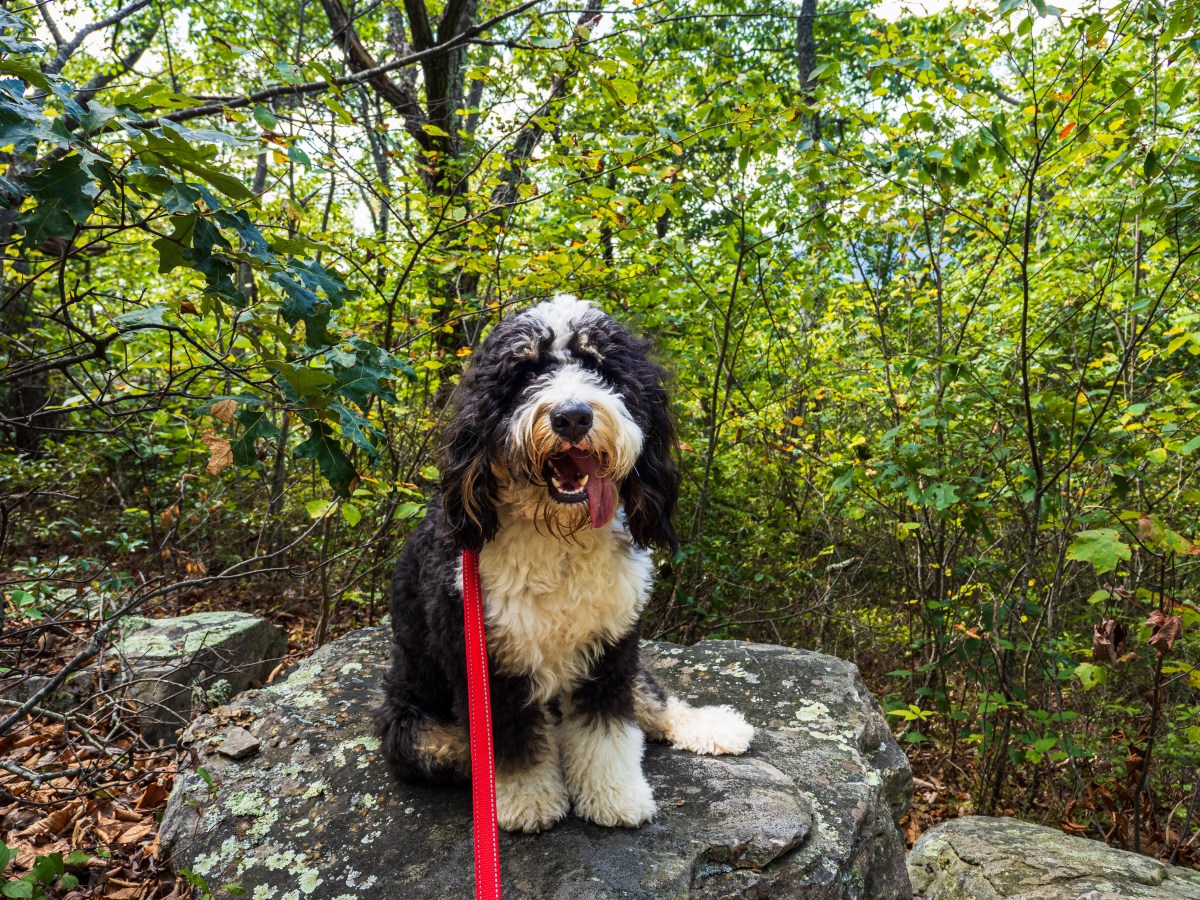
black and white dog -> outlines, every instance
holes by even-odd
[[[693,708],[667,693],[638,662],[639,618],[653,581],[650,547],[673,548],[677,540],[670,521],[680,483],[662,370],[647,355],[648,346],[601,311],[572,297],[561,296],[503,320],[484,341],[456,391],[442,459],[440,496],[403,549],[392,587],[393,658],[376,724],[384,755],[399,778],[422,781],[462,780],[470,775],[461,584],[461,550],[479,549],[493,707],[499,824],[506,830],[533,832],[549,828],[569,811],[603,826],[639,826],[654,816],[654,798],[640,767],[646,737],[702,754],[744,753],[754,729],[729,707]]]

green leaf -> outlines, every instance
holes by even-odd
[[[1075,674],[1079,679],[1082,685],[1085,689],[1089,690],[1099,685],[1105,684],[1107,679],[1107,672],[1103,667],[1088,663],[1080,663],[1075,670]]]
[[[351,527],[356,526],[361,519],[361,512],[358,507],[352,504],[344,503],[340,505],[340,510],[343,517]]]
[[[638,101],[638,93],[636,85],[627,79],[615,78],[607,82],[610,86],[615,96],[622,105],[635,105]]]
[[[308,514],[311,518],[316,519],[322,518],[330,511],[334,504],[330,501],[326,500],[312,500],[307,503],[305,507]]]
[[[291,390],[296,399],[315,396],[321,394],[321,389],[335,383],[336,379],[334,375],[325,370],[306,367],[275,360],[271,360],[266,363],[267,368],[273,371],[282,379]]]
[[[244,426],[245,430],[231,445],[234,464],[241,467],[252,466],[258,462],[255,443],[258,438],[278,437],[281,433],[263,410],[255,410],[239,409],[236,414],[237,421]]]
[[[37,206],[21,216],[20,222],[27,231],[23,247],[29,248],[36,247],[49,238],[71,236],[76,225],[83,225],[91,215],[97,190],[92,178],[82,168],[82,156],[72,155],[49,163],[36,175],[26,179],[25,186],[30,196],[37,201]]]
[[[135,326],[163,325],[163,314],[168,311],[168,307],[161,305],[157,305],[150,307],[131,311],[115,317],[114,324],[121,330]]]
[[[277,119],[271,111],[262,106],[255,106],[253,113],[253,118],[258,125],[265,130],[270,130],[274,129],[277,123]]]
[[[192,235],[198,216],[194,214],[183,216],[172,216],[170,220],[174,230],[170,235],[161,237],[152,242],[152,247],[159,252],[159,274],[166,274],[181,266],[189,266],[192,258],[189,252],[192,241]],[[187,195],[182,193],[177,196],[181,199]],[[164,196],[164,202],[168,199]]]
[[[349,439],[357,446],[367,452],[373,461],[378,455],[377,445],[384,440],[384,435],[379,429],[372,425],[358,412],[340,401],[330,402],[330,409],[337,413],[343,436]]]
[[[60,875],[65,871],[64,861],[61,853],[55,852],[44,856],[40,855],[37,856],[31,869],[31,873],[40,884],[49,885]]]
[[[201,199],[201,194],[196,188],[184,182],[176,182],[165,191],[161,199],[161,204],[170,213],[174,215],[185,215],[194,211],[194,204]]]
[[[956,486],[944,483],[940,483],[933,486],[932,495],[936,509],[940,511],[945,510],[960,500],[958,495]]]
[[[33,894],[34,883],[30,874],[27,875],[18,880],[14,880],[6,881],[2,888],[2,892],[5,897],[14,898],[31,898]]]
[[[296,447],[293,453],[294,458],[307,458],[316,460],[320,471],[337,494],[343,498],[349,498],[352,483],[357,479],[357,474],[351,462],[334,437],[331,428],[323,422],[312,423],[310,438]]]
[[[1066,559],[1088,562],[1094,566],[1097,574],[1103,574],[1114,570],[1120,561],[1128,561],[1131,557],[1130,547],[1123,542],[1117,530],[1113,529],[1100,529],[1079,532],[1066,552]]]

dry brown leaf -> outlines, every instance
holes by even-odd
[[[1169,655],[1172,651],[1175,642],[1182,630],[1182,622],[1180,616],[1166,615],[1159,611],[1155,610],[1150,615],[1145,624],[1153,630],[1148,642],[1157,652],[1161,656]]]
[[[209,448],[210,456],[205,470],[212,475],[219,474],[232,464],[233,456],[230,442],[210,432],[201,436],[201,441]]]
[[[141,822],[146,814],[132,810],[117,806],[113,808],[113,813],[118,820],[129,822]]]
[[[211,405],[210,410],[211,415],[227,425],[231,423],[235,414],[239,404],[236,400],[229,399],[225,399],[216,402]]]
[[[16,868],[23,869],[30,869],[35,862],[37,854],[34,848],[30,845],[22,842],[18,842],[17,847],[18,853],[13,863]]]
[[[40,836],[57,834],[73,823],[74,819],[83,812],[83,802],[78,800],[59,808],[16,834],[18,838]]]
[[[1094,660],[1117,664],[1126,638],[1126,631],[1123,625],[1111,619],[1104,619],[1100,625],[1094,626],[1092,651]]]
[[[167,799],[168,793],[167,789],[157,782],[152,782],[145,789],[135,804],[137,809],[144,810],[148,810],[157,808]]]
[[[155,827],[155,823],[151,820],[140,825],[136,825],[127,829],[119,836],[118,841],[123,846],[135,845],[148,837]]]

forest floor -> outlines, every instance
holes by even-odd
[[[35,786],[13,774],[0,772],[0,834],[13,852],[6,878],[43,874],[51,884],[56,874],[66,875],[41,893],[20,896],[132,900],[179,900],[190,895],[193,885],[158,855],[158,825],[173,784],[177,750],[165,747],[155,754],[140,756],[118,782],[101,791],[85,790],[77,778],[65,777]],[[931,744],[905,747],[913,769],[915,793],[912,809],[900,822],[909,848],[925,830],[943,821],[975,813],[971,789],[980,783],[975,753],[968,747],[952,758]],[[279,592],[264,593],[245,588],[237,593],[199,594],[157,612],[165,616],[221,609],[239,609],[264,617],[285,629],[289,637],[287,658],[274,671],[275,678],[314,650],[317,611],[303,600],[281,601]],[[54,762],[68,770],[75,764],[86,764],[88,749],[69,739],[62,721],[30,717],[25,728],[0,739],[0,758],[28,768]],[[82,635],[66,628],[41,634],[38,650],[40,671],[52,671],[78,649]],[[1036,798],[1026,810],[999,808],[992,813],[1040,821],[1079,835],[1090,829],[1066,816],[1056,816]],[[330,625],[331,637],[377,622],[383,611],[343,607]],[[870,688],[878,692],[882,686],[870,684],[870,666],[862,666]],[[89,727],[99,735],[106,723],[91,722]],[[10,640],[21,624],[10,622],[7,636]],[[117,738],[111,746],[128,747],[128,738]],[[1198,860],[1187,857],[1178,863],[1195,865]]]

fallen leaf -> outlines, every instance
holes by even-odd
[[[154,809],[161,805],[167,799],[168,793],[167,789],[157,782],[152,782],[145,789],[135,804],[137,809],[144,810]]]
[[[82,813],[83,803],[81,799],[59,808],[16,834],[18,838],[51,835],[56,835],[70,825],[78,815]]]
[[[136,844],[148,837],[155,827],[155,822],[151,821],[129,828],[122,833],[118,839],[119,843],[124,846]]]

